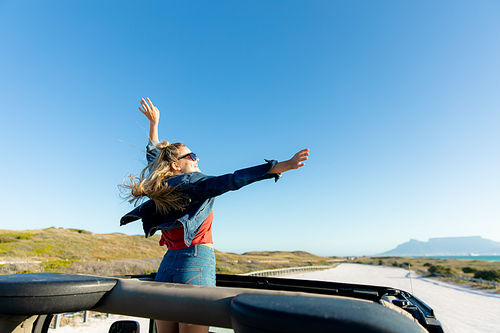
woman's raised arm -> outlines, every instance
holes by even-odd
[[[139,107],[139,110],[147,117],[150,122],[149,142],[154,141],[159,141],[158,132],[158,127],[159,123],[160,115],[159,109],[155,107],[148,97],[146,102],[145,98],[141,99],[141,104],[143,108]]]
[[[286,161],[280,162],[279,162],[267,173],[275,173],[279,174],[290,170],[297,169],[305,165],[304,160],[305,162],[308,158],[309,154],[309,149],[303,149],[297,153],[290,159]]]

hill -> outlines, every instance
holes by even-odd
[[[47,229],[18,231],[6,230],[0,230],[0,260],[5,260],[9,258],[24,259],[63,260],[103,260],[132,258],[137,259],[163,256],[164,250],[158,246],[159,236],[156,235],[148,239],[140,235],[129,236],[121,233],[105,234],[95,234],[84,230],[56,228],[52,227]]]
[[[50,272],[73,273],[103,275],[107,276],[116,275],[149,273],[156,270],[167,248],[158,246],[159,235],[147,239],[143,236],[137,235],[131,236],[119,233],[105,234],[95,234],[85,230],[53,228],[21,231],[7,230],[0,230],[0,274],[8,274],[30,272]],[[241,254],[219,252],[215,250],[217,261],[217,273],[239,273],[276,268],[311,265],[328,265],[331,258],[317,256],[303,251],[289,252],[276,251],[272,252],[252,252]]]
[[[500,254],[500,243],[477,236],[470,237],[458,237],[436,238],[432,238],[427,242],[423,242],[413,239],[408,242],[398,245],[395,249],[385,252],[379,255],[390,256],[458,256],[475,254],[473,255],[491,255]]]

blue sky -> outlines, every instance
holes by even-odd
[[[142,234],[140,223],[119,227],[119,218],[133,207],[119,198],[117,186],[127,174],[140,172],[145,162],[143,151],[147,141],[148,121],[138,110],[140,98],[149,96],[161,112],[160,139],[185,142],[199,156],[201,171],[215,176],[260,163],[266,158],[285,160],[302,148],[311,148],[311,157],[303,169],[286,173],[279,182],[261,182],[217,198],[214,213],[214,243],[217,250],[239,253],[260,250],[302,250],[321,255],[369,255],[387,251],[413,238],[424,242],[433,237],[474,236],[500,241],[500,5],[498,1],[137,1],[5,1],[0,1],[0,91],[2,119],[0,125],[2,229],[78,228],[100,233]]]

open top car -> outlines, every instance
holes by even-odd
[[[408,292],[392,288],[376,286],[263,277],[228,275],[217,275],[217,287],[197,286],[154,282],[154,274],[135,276],[109,277],[52,273],[30,273],[0,276],[0,332],[21,332],[46,333],[53,314],[90,310],[100,312],[226,328],[231,328],[237,332],[444,332],[432,309]],[[117,322],[110,328],[110,332],[139,332],[138,323]],[[155,332],[154,324],[147,328],[143,328],[142,332]]]

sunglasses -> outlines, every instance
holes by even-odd
[[[196,161],[197,157],[195,153],[192,152],[177,158],[178,160],[188,157],[193,161]]]

